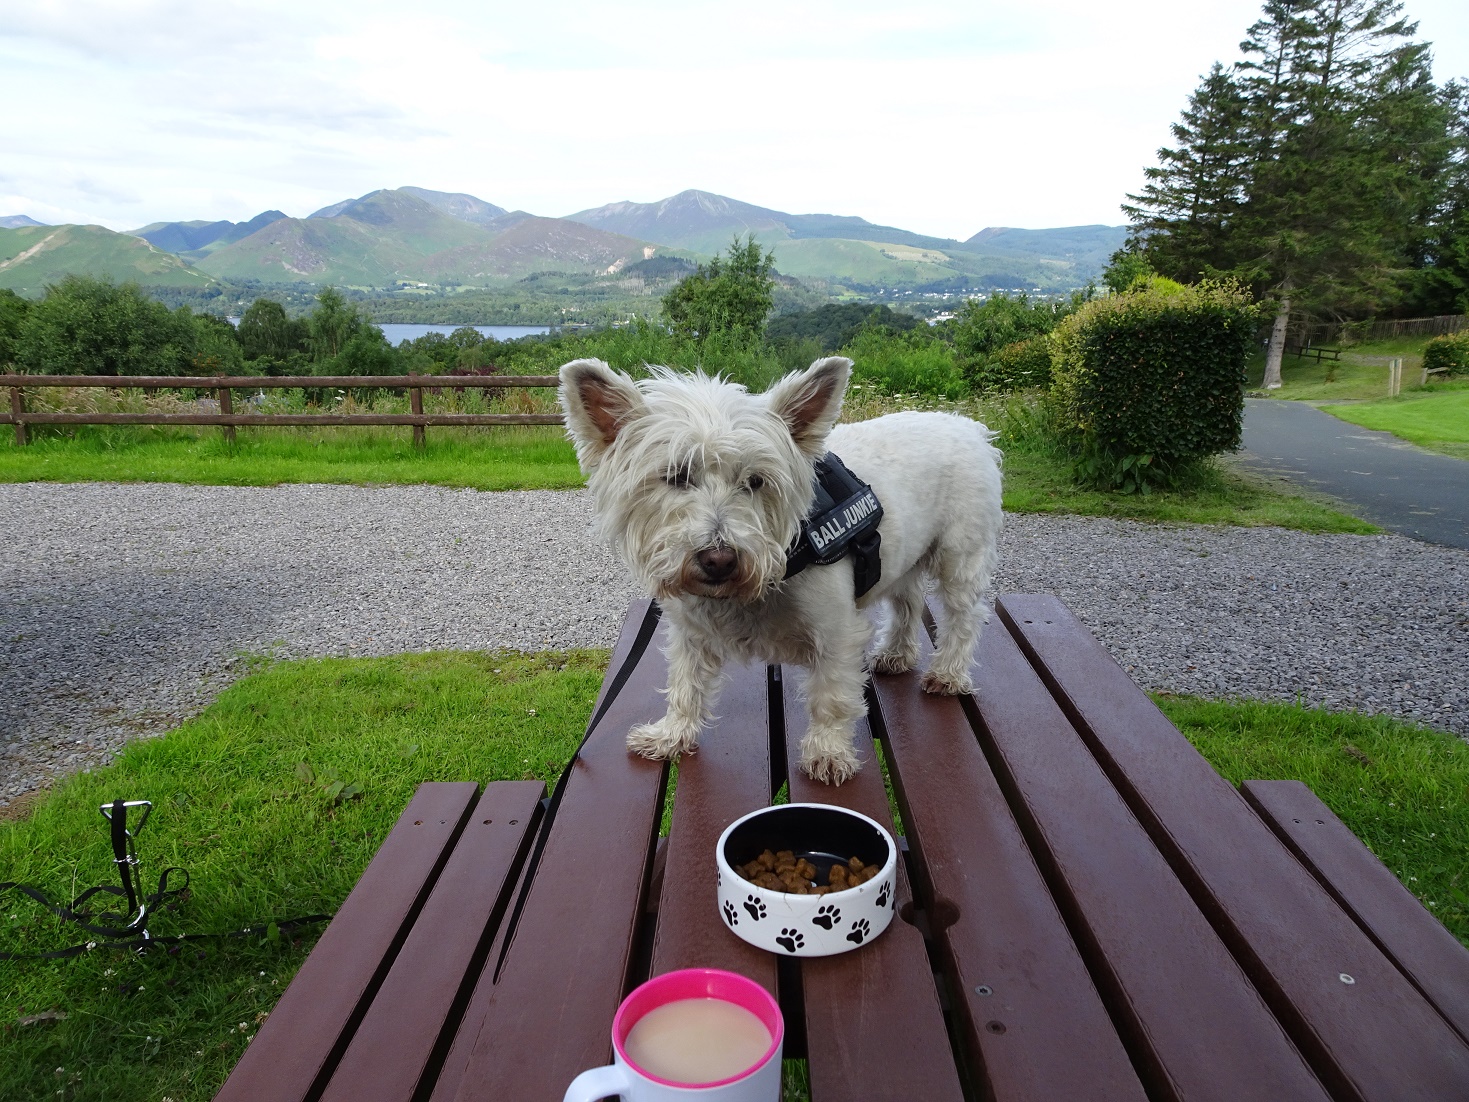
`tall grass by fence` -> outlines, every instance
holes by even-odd
[[[0,387],[10,388],[10,410],[0,414],[0,424],[13,424],[17,446],[28,444],[28,425],[81,424],[106,425],[220,425],[227,440],[234,442],[236,426],[377,425],[413,426],[415,447],[424,447],[427,426],[454,427],[501,425],[562,425],[561,414],[525,413],[504,414],[424,413],[422,391],[559,386],[558,376],[308,376],[304,377],[216,376],[187,377],[59,376],[12,374],[0,376]],[[43,412],[26,410],[24,390],[39,387],[215,391],[220,412]],[[236,413],[233,408],[233,390],[296,389],[403,389],[410,395],[410,414],[363,413],[345,414],[311,413]]]

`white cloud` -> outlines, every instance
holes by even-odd
[[[653,200],[692,185],[784,210],[838,212],[945,236],[967,236],[987,224],[1050,225],[1121,220],[1117,203],[1136,186],[1201,73],[1216,59],[1229,61],[1259,6],[1252,0],[1190,4],[1137,0],[1123,7],[1059,0],[1043,8],[998,3],[755,0],[737,7],[654,0],[615,4],[553,0],[537,5],[442,3],[420,14],[384,1],[199,6],[167,1],[11,0],[0,36],[0,89],[15,109],[0,117],[0,211],[124,227],[171,218],[245,218],[273,206],[299,216],[349,195],[406,184],[471,192],[501,205],[557,215],[619,199]],[[1434,45],[1439,79],[1469,71],[1469,9],[1448,0],[1424,0],[1409,7]]]

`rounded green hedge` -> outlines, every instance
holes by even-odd
[[[1155,278],[1129,292],[1092,301],[1061,323],[1051,338],[1053,386],[1062,428],[1078,454],[1078,474],[1084,482],[1107,489],[1142,490],[1166,482],[1189,462],[1238,447],[1242,427],[1246,361],[1255,341],[1258,314],[1247,292],[1230,282],[1183,285]]]
[[[1469,331],[1434,338],[1426,344],[1423,357],[1423,366],[1425,370],[1446,370],[1450,376],[1469,373]]]

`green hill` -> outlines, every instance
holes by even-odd
[[[457,286],[490,286],[546,270],[585,274],[608,273],[649,255],[644,242],[560,219],[540,218],[521,212],[508,213],[467,195],[401,189],[380,191],[328,207],[305,219],[281,219],[201,260],[199,267],[222,279],[273,282],[304,281],[381,289],[406,280]]]
[[[277,220],[253,234],[217,250],[199,263],[201,268],[221,278],[270,282],[303,281],[373,287],[385,286],[401,279],[422,278],[424,261],[437,253],[470,245],[487,245],[494,235],[485,228],[447,214],[423,199],[400,191],[381,190],[329,209],[337,214]]]
[[[519,212],[502,221],[514,221],[486,243],[462,246],[430,257],[421,271],[433,282],[476,285],[489,281],[517,279],[535,272],[552,271],[611,274],[652,254],[644,242],[561,219],[521,217]]]
[[[55,283],[69,273],[111,278],[119,282],[132,279],[146,285],[182,288],[203,288],[213,282],[209,275],[187,265],[182,259],[132,235],[117,233],[100,226],[63,225],[59,226],[27,226],[0,230],[0,286],[28,296],[40,296],[47,284]]]
[[[850,216],[786,213],[691,189],[655,203],[619,202],[569,215],[570,220],[664,245],[712,254],[721,252],[734,236],[750,233],[775,252],[779,271],[799,278],[841,284],[860,290],[891,289],[937,290],[1035,288],[1048,291],[1067,290],[1097,277],[1126,234],[1125,227],[1090,226],[1035,230],[989,228],[966,241],[932,237]]]

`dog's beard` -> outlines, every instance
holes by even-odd
[[[736,553],[735,570],[729,578],[718,581],[708,579],[698,562],[697,553],[713,545],[712,541],[655,542],[636,538],[632,532],[626,532],[618,542],[624,558],[639,581],[655,597],[668,600],[691,596],[748,603],[761,599],[784,577],[785,547],[767,540],[752,544],[724,543]]]

